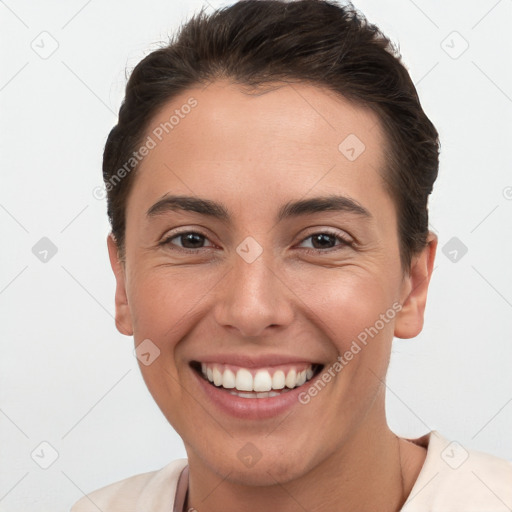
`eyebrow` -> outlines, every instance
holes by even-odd
[[[371,213],[358,202],[351,198],[345,196],[333,195],[317,197],[285,203],[280,209],[277,216],[277,223],[286,218],[298,217],[327,211],[346,212],[352,213],[368,219],[372,218]],[[161,215],[171,211],[176,211],[180,210],[193,212],[213,218],[217,219],[226,223],[230,222],[232,217],[226,207],[221,203],[206,199],[189,196],[166,195],[148,209],[146,214],[149,218]]]

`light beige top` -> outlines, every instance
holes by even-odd
[[[401,512],[512,512],[512,462],[474,450],[466,450],[458,442],[450,442],[436,431],[410,441],[427,448],[427,455],[421,471]],[[188,472],[187,459],[177,459],[159,470],[133,476],[94,491],[83,497],[73,505],[71,512],[163,512],[182,512],[188,485]]]

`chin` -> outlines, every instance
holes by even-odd
[[[308,458],[304,451],[296,450],[289,447],[290,453],[277,454],[277,450],[267,450],[260,452],[260,458],[257,460],[243,462],[244,455],[242,450],[238,450],[243,454],[236,453],[230,458],[226,458],[221,462],[216,458],[213,460],[202,459],[210,467],[212,471],[221,476],[232,483],[244,486],[270,486],[278,484],[285,484],[299,478],[305,474],[311,469],[306,462]]]
[[[246,486],[270,486],[278,484],[283,485],[300,477],[306,472],[301,468],[288,466],[286,467],[278,467],[271,462],[264,463],[260,460],[256,466],[242,470],[234,470],[229,465],[225,468],[228,472],[231,468],[231,473],[227,478],[230,482]]]

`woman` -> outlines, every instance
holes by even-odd
[[[438,172],[439,141],[437,131],[423,111],[412,81],[387,37],[351,8],[319,0],[288,1],[246,1],[190,20],[169,45],[148,55],[134,70],[127,85],[125,99],[105,147],[103,168],[112,232],[108,239],[109,256],[116,279],[116,326],[122,334],[133,336],[144,381],[166,418],[183,439],[188,456],[154,472],[138,475],[95,491],[78,502],[71,511],[284,511],[502,511],[512,508],[512,464],[490,455],[467,451],[434,431],[416,439],[401,439],[388,428],[385,413],[385,381],[393,337],[412,338],[420,333],[437,244],[436,236],[428,230],[428,199]]]

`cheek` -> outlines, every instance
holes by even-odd
[[[314,315],[309,315],[336,345],[339,351],[348,349],[352,341],[358,339],[363,340],[369,329],[375,338],[375,327],[381,336],[393,335],[393,320],[396,313],[393,307],[395,293],[393,285],[389,281],[389,276],[358,266],[347,267],[317,270],[308,274],[303,272],[300,278],[294,282],[300,282],[301,290],[298,294]]]
[[[134,336],[137,343],[146,338],[152,339],[162,350],[164,344],[168,346],[174,339],[175,343],[186,333],[201,308],[202,301],[207,299],[207,295],[219,278],[190,268],[186,269],[160,267],[140,271],[134,277],[129,294],[130,307],[134,328]]]
[[[166,418],[178,431],[187,430],[183,425],[187,420],[187,416],[182,414],[176,405],[187,401],[187,394],[183,386],[183,377],[181,373],[186,370],[176,362],[177,345],[192,331],[199,320],[196,316],[200,308],[201,300],[212,286],[207,279],[193,278],[193,269],[183,270],[161,266],[138,270],[133,274],[129,294],[130,309],[134,328],[134,339],[137,346],[149,346],[158,356],[147,366],[139,356],[139,367],[148,390]],[[152,345],[144,340],[150,340]]]

